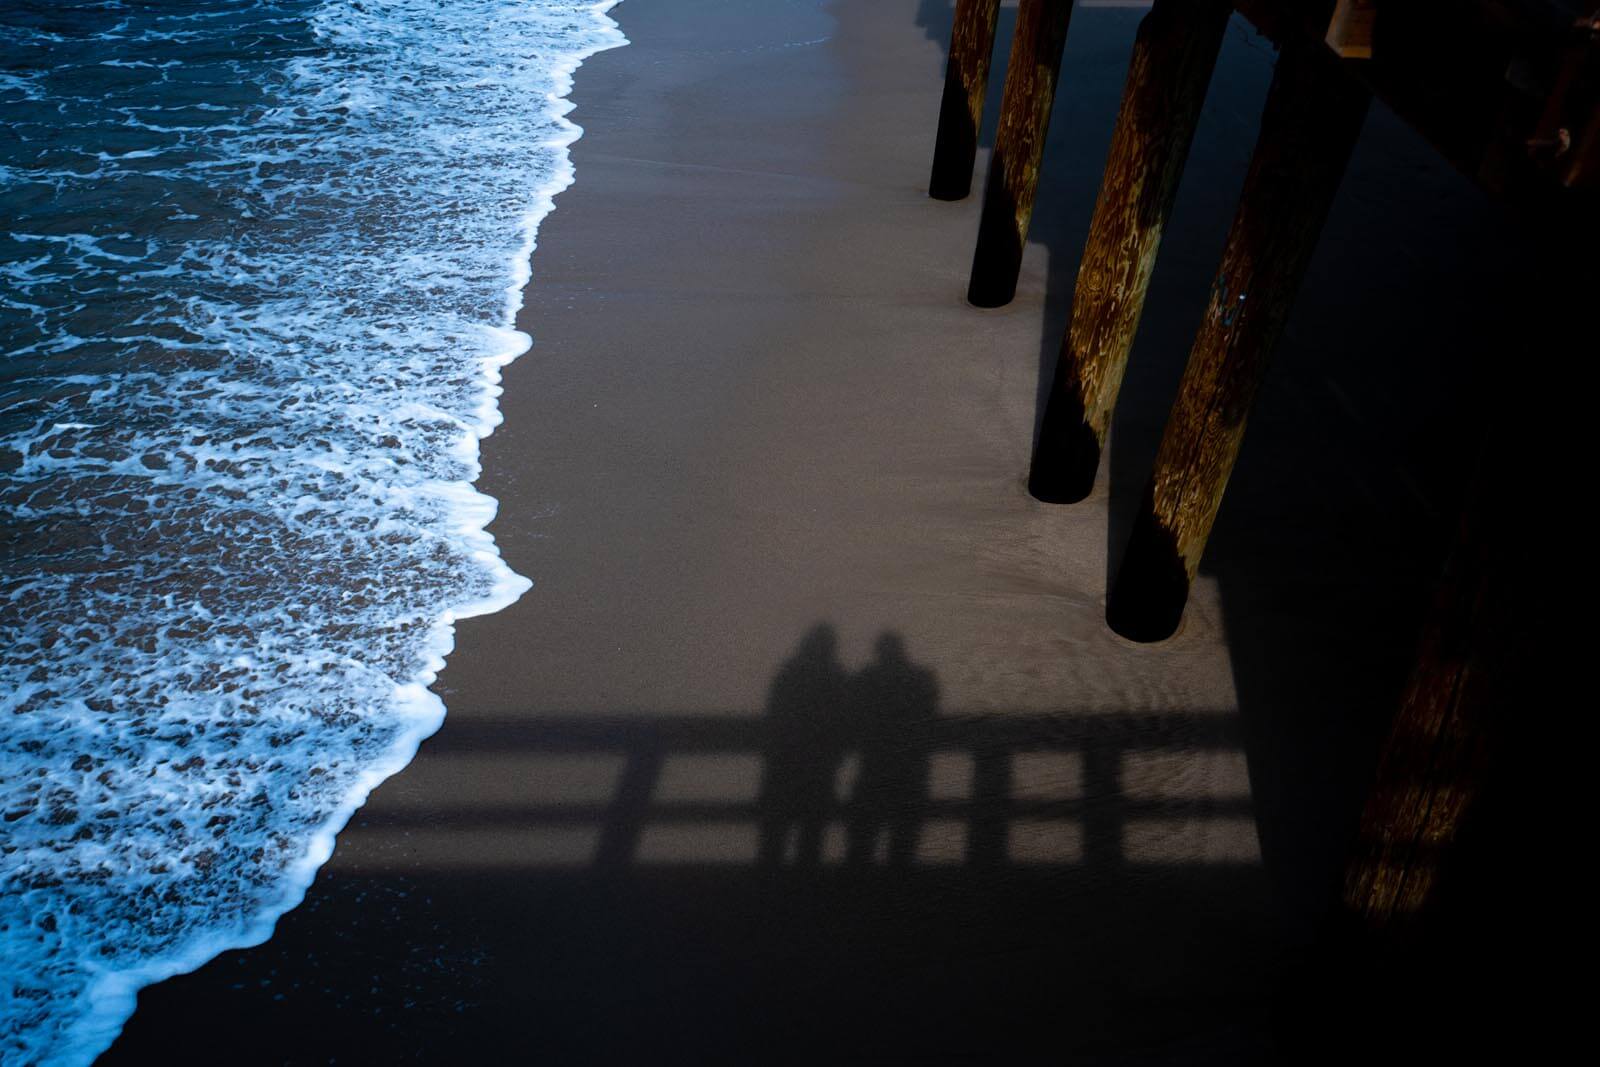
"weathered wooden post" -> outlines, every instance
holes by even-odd
[[[1456,838],[1466,812],[1482,787],[1489,759],[1497,670],[1503,668],[1503,583],[1500,579],[1497,545],[1479,493],[1462,522],[1427,621],[1418,655],[1384,748],[1346,873],[1343,908],[1371,928],[1383,928],[1417,917],[1432,896],[1442,859]]]
[[[1167,218],[1171,211],[1232,6],[1231,0],[1158,0],[1138,30],[1108,161],[1077,278],[1072,310],[1031,464],[1029,489],[1037,499],[1058,503],[1077,503],[1091,491]]]
[[[969,302],[980,307],[999,307],[1009,302],[1014,296],[1031,215],[1073,0],[1021,0],[1008,65],[995,144],[989,167],[968,295]]]
[[[1280,336],[1363,121],[1369,94],[1339,68],[1338,61],[1322,42],[1295,35],[1284,46],[1265,105],[1261,129],[1207,309],[1198,332],[1122,565],[1108,597],[1107,621],[1116,632],[1137,641],[1165,639],[1176,630],[1242,440],[1246,419],[1272,349]]]
[[[929,191],[931,198],[950,201],[964,199],[970,191],[989,76],[1000,0],[958,0],[952,28]]]

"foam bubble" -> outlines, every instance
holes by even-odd
[[[299,902],[339,831],[374,786],[404,766],[445,714],[429,687],[452,647],[454,620],[503,608],[530,586],[503,563],[486,529],[496,504],[475,490],[479,441],[499,423],[500,369],[532,344],[513,324],[538,223],[573,176],[566,149],[581,131],[565,119],[572,73],[588,55],[626,42],[605,13],[615,0],[222,0],[202,11],[52,1],[12,5],[0,19],[0,104],[12,139],[0,147],[0,190],[10,222],[0,233],[0,517],[10,536],[0,594],[0,936],[9,981],[0,991],[0,1062],[87,1063],[116,1037],[140,987],[267,937],[277,917]]]

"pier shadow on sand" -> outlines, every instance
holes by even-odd
[[[283,918],[272,941],[151,989],[105,1063],[237,1061],[246,1063],[460,1061],[586,1063],[1034,1062],[1068,1053],[1087,1063],[1266,1063],[1271,1061],[1271,978],[1287,934],[1270,904],[1235,719],[1229,714],[958,714],[940,709],[937,673],[890,631],[880,634],[868,661],[852,669],[839,661],[833,628],[814,625],[775,672],[766,707],[755,714],[529,716],[512,721],[452,720],[416,764],[360,812],[304,905]]]

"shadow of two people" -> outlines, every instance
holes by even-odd
[[[853,674],[839,660],[837,631],[829,624],[818,624],[804,636],[795,654],[780,667],[767,701],[768,743],[759,800],[761,815],[759,862],[762,866],[815,866],[830,858],[855,867],[876,863],[887,836],[887,863],[892,866],[908,866],[915,854],[919,804],[928,792],[928,727],[937,719],[939,694],[934,672],[910,662],[900,635],[884,631],[875,642],[873,660]],[[842,814],[845,833],[842,855],[824,855],[826,825]]]

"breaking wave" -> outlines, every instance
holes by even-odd
[[[0,144],[0,409],[0,814],[0,1061],[86,1063],[115,1039],[140,987],[267,937],[277,917],[299,902],[339,830],[376,784],[405,765],[444,713],[428,687],[451,647],[454,620],[504,607],[530,585],[505,565],[485,529],[496,504],[475,490],[479,442],[498,422],[499,369],[531,343],[511,327],[538,224],[572,176],[566,148],[581,132],[564,118],[572,73],[587,55],[626,42],[606,13],[614,0],[181,0],[156,5],[101,0],[24,0],[0,11],[0,111],[10,136]]]

